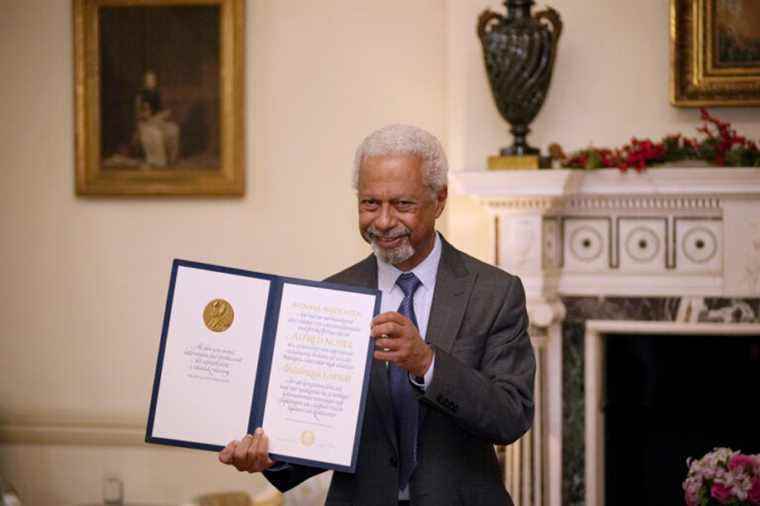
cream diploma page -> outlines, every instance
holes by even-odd
[[[267,279],[235,275],[222,272],[179,266],[177,272],[169,325],[166,334],[164,352],[152,432],[154,438],[222,446],[248,432],[255,383],[271,282]]]
[[[371,366],[370,349],[370,328],[377,296],[364,293],[356,293],[327,288],[284,282],[262,425],[270,440],[270,453],[308,461],[315,461],[334,466],[351,466],[358,426],[361,422],[362,408],[361,399],[365,376]]]

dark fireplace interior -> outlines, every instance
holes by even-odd
[[[760,453],[759,411],[760,397],[760,336],[608,335],[605,340],[604,410],[605,414],[605,503],[609,505],[633,504],[648,505],[684,505],[681,485],[687,474],[686,457],[699,458],[715,447],[727,447],[747,453]]]

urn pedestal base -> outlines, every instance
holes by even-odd
[[[499,156],[489,156],[487,160],[487,165],[489,170],[526,170],[551,168],[551,158],[538,155],[501,155]]]

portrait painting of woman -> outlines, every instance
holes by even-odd
[[[101,31],[101,120],[102,124],[101,151],[103,167],[107,170],[219,169],[219,87],[220,21],[219,5],[181,5],[177,6],[130,6],[102,7],[99,12]]]
[[[77,195],[225,195],[240,196],[245,194],[244,78],[245,48],[245,0],[73,0],[74,83],[76,108],[75,125],[75,181]]]

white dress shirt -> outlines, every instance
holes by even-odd
[[[420,335],[425,339],[429,320],[442,248],[440,236],[436,233],[433,249],[426,258],[410,271],[420,280],[421,284],[414,293],[413,305]],[[391,264],[384,262],[378,258],[378,288],[382,293],[381,312],[397,311],[404,297],[404,293],[396,283],[398,278],[403,272]],[[424,389],[432,382],[435,357],[433,357],[433,361],[424,376],[424,384],[418,383],[411,375],[410,378],[415,385]]]

